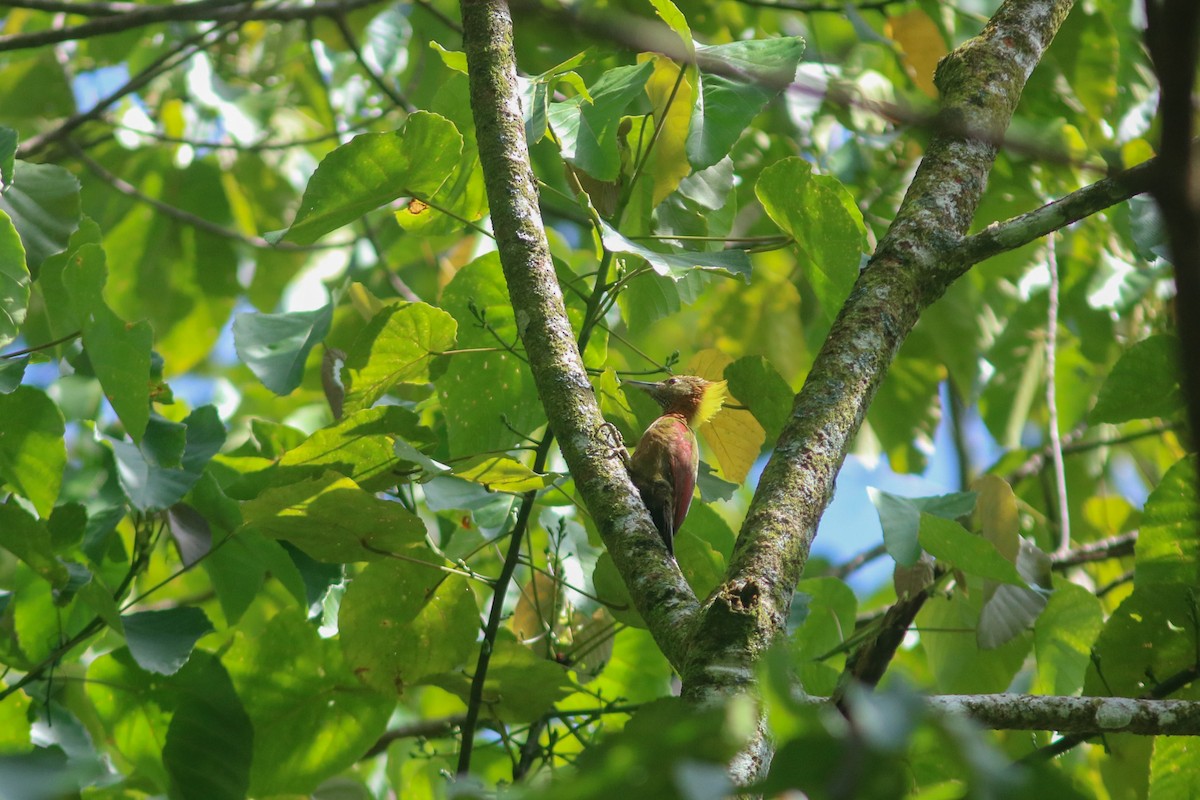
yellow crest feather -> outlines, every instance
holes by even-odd
[[[704,394],[697,408],[693,421],[693,426],[698,427],[708,421],[719,412],[728,396],[727,384],[725,380],[711,382],[705,387]]]

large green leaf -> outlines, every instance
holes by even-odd
[[[332,303],[315,310],[276,314],[244,313],[236,315],[233,328],[235,346],[239,357],[269,389],[278,395],[287,395],[298,386],[303,378],[306,359],[314,346],[323,341],[329,330],[333,316]]]
[[[1136,546],[1135,581],[1138,586],[1163,583],[1177,583],[1195,587],[1200,585],[1200,537],[1197,533],[1197,522],[1200,518],[1200,506],[1196,492],[1196,456],[1190,456],[1172,465],[1145,503],[1144,514]]]
[[[937,690],[946,694],[991,693],[1006,691],[1025,658],[1033,637],[1027,635],[1018,637],[996,649],[984,650],[978,646],[974,633],[978,620],[982,598],[977,585],[971,587],[970,596],[955,592],[950,597],[936,596],[926,601],[916,619],[916,628],[920,631],[921,641]]]
[[[740,135],[769,100],[777,95],[794,80],[797,66],[805,48],[804,40],[799,37],[781,37],[776,39],[740,41],[722,45],[696,47],[697,62],[701,70],[702,95],[694,111],[687,144],[688,157],[694,169],[703,169],[716,163],[726,156]]]
[[[18,493],[29,499],[40,516],[48,518],[58,496],[68,453],[64,440],[65,424],[62,413],[54,402],[43,391],[27,386],[22,386],[8,394],[0,394],[0,479]]]
[[[246,797],[249,788],[251,764],[257,738],[250,719],[221,661],[209,653],[197,653],[192,662],[171,679],[171,689],[176,703],[162,750],[163,763],[170,777],[171,796],[187,800],[240,800]]]
[[[26,254],[16,228],[8,215],[0,210],[0,348],[17,338],[25,319],[30,293],[30,274],[26,262]]]
[[[369,407],[397,383],[424,383],[430,380],[430,365],[434,356],[454,346],[457,327],[455,319],[447,312],[424,303],[405,303],[386,307],[378,313],[356,339],[346,358],[343,379],[346,385],[345,409],[348,414]]]
[[[865,227],[861,213],[844,187],[832,176],[815,175],[808,161],[798,158],[786,158],[763,170],[755,186],[755,193],[772,220],[791,236],[801,257],[803,271],[815,293],[827,318],[832,320],[849,294],[858,276],[865,243]]]
[[[88,665],[84,689],[107,735],[107,752],[123,772],[135,777],[144,785],[153,786],[165,794],[171,779],[163,763],[162,752],[170,722],[170,711],[177,702],[167,677],[145,671],[137,665],[127,648],[100,655]]]
[[[71,235],[81,220],[80,187],[78,179],[63,167],[52,164],[33,164],[18,160],[15,164],[13,182],[0,193],[0,210],[8,214],[20,235],[30,272],[36,276],[44,258],[66,249]]]
[[[1075,695],[1082,689],[1092,647],[1103,625],[1103,612],[1101,601],[1086,589],[1068,580],[1059,579],[1056,583],[1045,608],[1038,617],[1034,627],[1034,640],[1037,663],[1036,681],[1033,691],[1037,693],[1065,696]]]
[[[1194,666],[1198,635],[1194,621],[1196,614],[1196,587],[1180,583],[1156,584],[1135,584],[1135,589],[1109,617],[1094,646],[1084,687],[1084,695],[1139,697],[1144,694],[1153,681],[1162,680]],[[1200,688],[1193,682],[1174,695],[1174,699],[1200,699]]]
[[[1179,340],[1171,335],[1157,334],[1138,342],[1121,356],[1101,388],[1090,417],[1091,422],[1119,423],[1131,420],[1170,416],[1183,407],[1183,397],[1179,382]]]
[[[520,346],[516,322],[498,257],[493,253],[478,259],[459,270],[444,292],[441,306],[458,321],[458,350],[485,348],[489,351],[465,353],[450,357],[446,372],[436,380],[438,395],[446,415],[451,452],[464,455],[508,448],[521,441],[522,434],[530,435],[545,422],[531,373],[518,355]],[[517,347],[516,354],[497,350],[504,345]]]
[[[254,796],[311,793],[322,781],[351,766],[381,735],[393,708],[375,692],[361,685],[344,663],[339,642],[319,637],[315,626],[305,621],[299,613],[277,613],[261,632],[238,631],[223,658],[256,732],[249,793]]]
[[[150,410],[150,354],[153,336],[150,326],[144,321],[130,324],[119,318],[107,305],[103,291],[108,276],[104,251],[96,244],[84,244],[73,256],[63,270],[63,278],[74,312],[81,321],[84,349],[107,398],[130,436],[136,442],[140,441],[148,423]]]
[[[403,128],[395,132],[362,134],[328,154],[323,160],[310,180],[293,224],[278,236],[284,240],[309,245],[325,234],[355,220],[378,207],[403,196],[429,198],[437,191],[460,160],[463,144],[462,136],[449,120],[430,112],[416,112],[407,119]]]
[[[337,563],[373,560],[422,542],[425,534],[425,523],[398,503],[382,500],[363,490],[353,481],[334,472],[326,472],[320,477],[266,490],[258,497],[242,505],[246,528],[273,538],[288,540],[317,560]]]
[[[618,145],[618,129],[625,108],[640,95],[653,70],[653,63],[648,62],[635,66],[616,67],[608,70],[589,89],[590,101],[580,94],[564,102],[550,104],[547,116],[549,124],[559,142],[563,158],[598,181],[615,181],[621,172],[622,160]]]
[[[422,678],[461,667],[474,650],[479,618],[474,596],[465,578],[455,575],[448,576],[433,566],[397,561],[382,561],[370,565],[352,581],[341,603],[339,618],[340,638],[348,667],[371,687],[394,696],[402,694]]]

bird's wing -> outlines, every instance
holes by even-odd
[[[684,423],[680,435],[680,445],[672,449],[670,469],[675,492],[674,497],[674,519],[671,533],[673,537],[680,529],[688,512],[694,491],[698,467],[698,447],[695,435]]]

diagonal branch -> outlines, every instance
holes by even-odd
[[[942,99],[941,121],[895,219],[841,311],[793,407],[792,415],[764,472],[737,541],[725,583],[707,601],[683,674],[684,696],[702,698],[733,691],[754,681],[754,664],[785,627],[793,595],[820,518],[833,493],[834,479],[892,360],[920,316],[961,272],[954,253],[972,222],[1001,137],[1009,123],[1025,83],[1072,5],[1072,0],[1007,0],[977,38],[965,43],[941,61],[936,78]],[[769,746],[745,754],[750,772],[765,769]]]
[[[504,0],[463,0],[461,6],[473,112],[486,188],[500,257],[520,332],[540,398],[567,465],[636,606],[665,655],[678,669],[682,664],[698,602],[673,560],[669,558],[614,446],[604,444],[604,423],[567,316],[539,210],[536,182],[530,165],[517,84],[511,15]]]

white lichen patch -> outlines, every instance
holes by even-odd
[[[1134,700],[1121,698],[1110,698],[1100,704],[1095,713],[1095,719],[1098,727],[1103,730],[1110,730],[1123,728],[1131,722],[1137,710],[1137,705]]]

